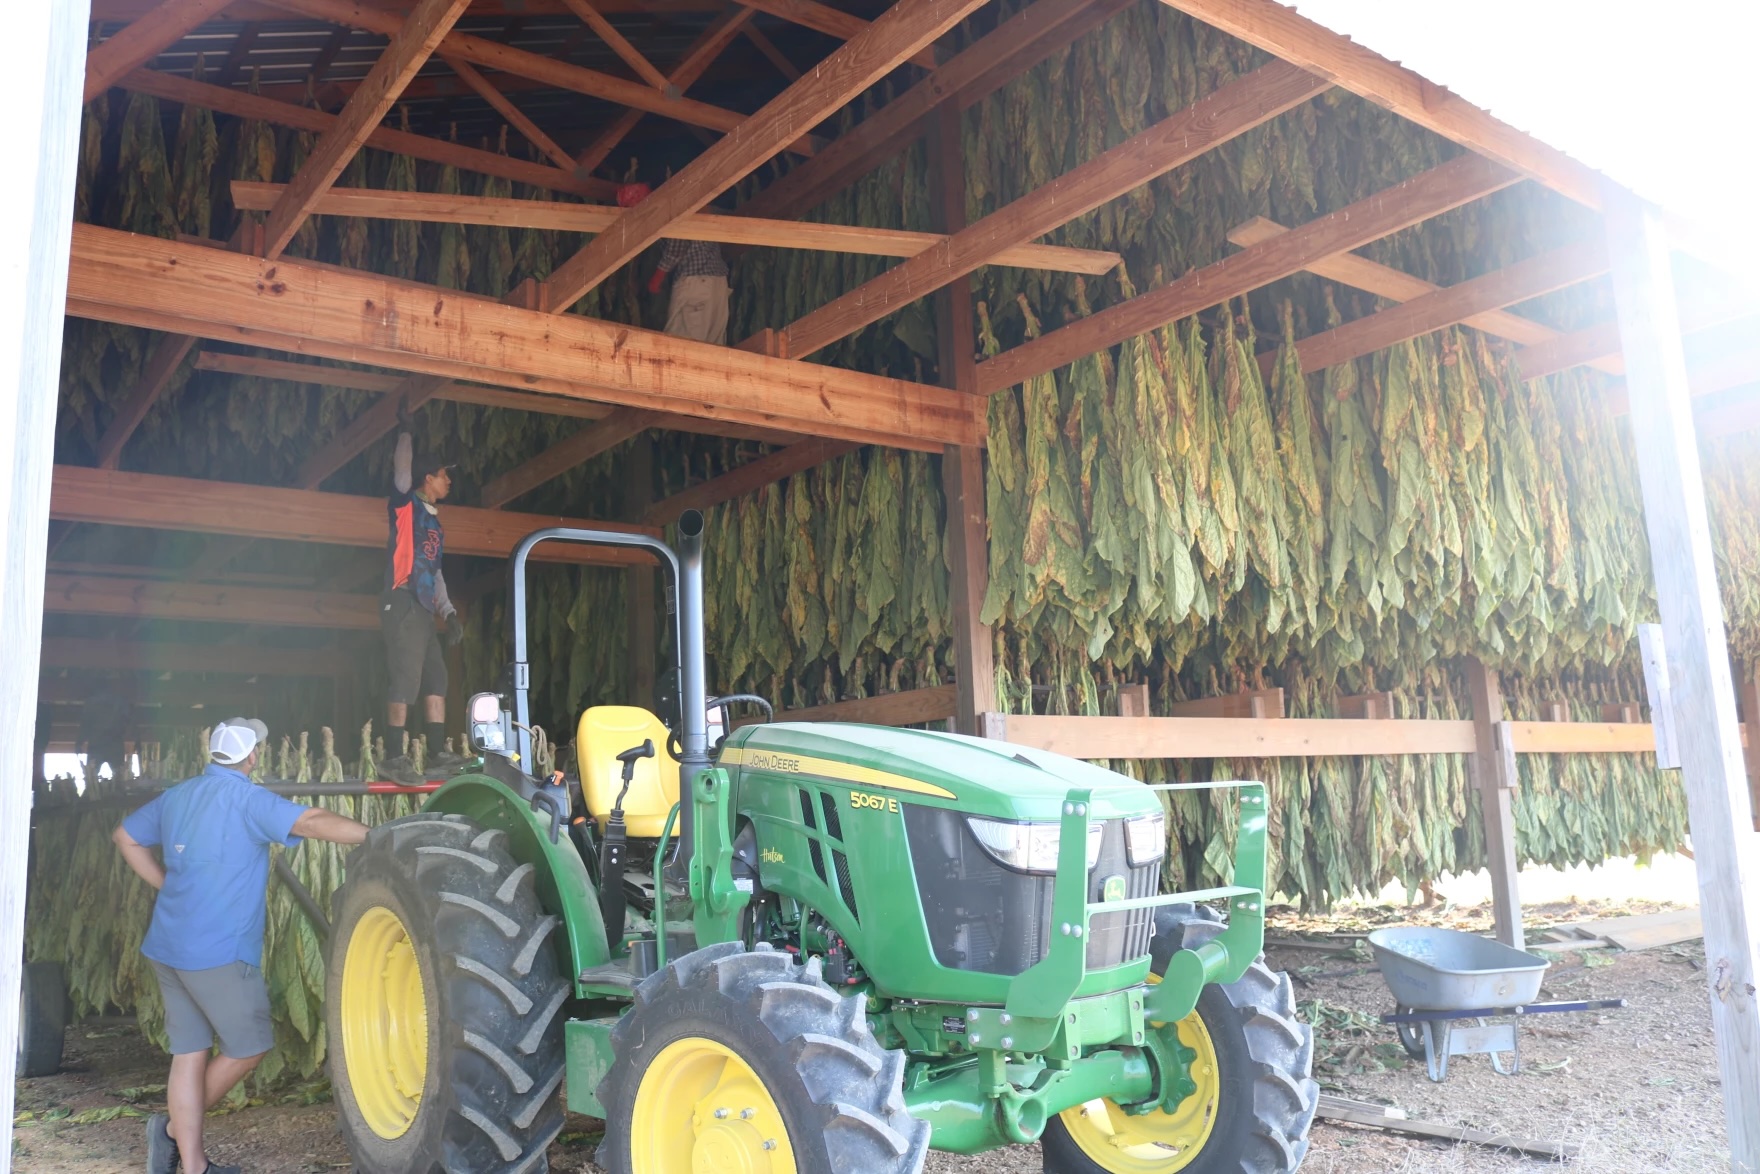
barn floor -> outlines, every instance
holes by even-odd
[[[1625,997],[1631,1005],[1623,1011],[1530,1019],[1522,1024],[1523,1073],[1507,1078],[1494,1075],[1484,1057],[1459,1058],[1446,1084],[1431,1085],[1419,1064],[1406,1063],[1390,1031],[1361,1017],[1390,1009],[1387,993],[1367,956],[1274,949],[1271,962],[1295,976],[1298,1001],[1324,1022],[1317,1052],[1326,1089],[1359,1100],[1398,1104],[1415,1118],[1580,1146],[1574,1169],[1601,1174],[1684,1174],[1728,1170],[1702,948],[1697,944],[1627,954],[1604,951],[1559,956],[1542,997],[1554,999]],[[107,1174],[141,1169],[145,1154],[140,1113],[155,1109],[162,1098],[164,1060],[131,1026],[95,1024],[70,1029],[65,1071],[53,1077],[20,1081],[13,1145],[15,1169],[27,1174]],[[348,1168],[330,1104],[299,1102],[327,1096],[322,1084],[288,1089],[272,1102],[221,1113],[210,1123],[214,1157],[258,1174],[294,1174]],[[1488,1150],[1398,1137],[1369,1129],[1320,1123],[1303,1174],[1472,1174],[1535,1169],[1547,1163]],[[1424,920],[1472,929],[1484,929],[1484,911],[1366,908],[1321,921],[1287,919],[1274,930],[1362,930],[1382,921]],[[1037,1149],[1015,1149],[969,1158],[933,1154],[927,1168],[935,1174],[1039,1174]],[[551,1152],[552,1170],[592,1174],[598,1122],[573,1117]],[[1552,905],[1529,909],[1529,918],[1541,924],[1647,908]]]

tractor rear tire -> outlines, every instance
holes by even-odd
[[[612,1030],[614,1060],[597,1093],[607,1111],[606,1134],[596,1160],[612,1174],[691,1174],[696,1170],[788,1171],[811,1174],[919,1174],[929,1146],[930,1126],[909,1116],[902,1097],[904,1053],[882,1049],[869,1029],[862,997],[843,997],[823,981],[817,958],[802,965],[764,943],[749,951],[737,942],[707,947],[679,958],[641,983],[633,1007]]]
[[[22,978],[17,1063],[18,1076],[37,1077],[54,1074],[60,1069],[67,1021],[68,1001],[62,964],[51,962],[24,963]]]
[[[325,1011],[332,1085],[355,1169],[366,1174],[525,1174],[547,1171],[546,1148],[561,1129],[564,1114],[557,1093],[565,1072],[560,1011],[570,992],[558,953],[560,918],[545,912],[535,890],[533,865],[516,863],[506,850],[506,832],[483,829],[459,816],[423,814],[379,825],[348,861],[347,882],[335,895]]]
[[[1082,1106],[1051,1118],[1042,1140],[1043,1167],[1047,1174],[1289,1174],[1300,1165],[1308,1149],[1310,1128],[1318,1105],[1319,1088],[1311,1076],[1313,1048],[1311,1028],[1297,1019],[1291,983],[1286,974],[1269,970],[1261,956],[1233,985],[1210,984],[1201,992],[1194,1015],[1213,1054],[1215,1074],[1208,1082],[1214,1093],[1214,1116],[1195,1148],[1156,1150],[1154,1126],[1142,1127],[1162,1115],[1129,1118],[1112,1106],[1111,1121],[1148,1144],[1127,1148],[1117,1145],[1104,1127],[1086,1124],[1094,1105]],[[1151,945],[1152,971],[1160,975],[1174,950],[1202,945],[1225,927],[1210,909],[1174,906],[1174,917],[1157,920],[1157,932]],[[1078,1142],[1077,1132],[1088,1140],[1086,1147]]]

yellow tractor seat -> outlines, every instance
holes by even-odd
[[[673,805],[678,801],[679,763],[667,750],[668,730],[656,716],[644,708],[633,706],[596,706],[587,709],[580,718],[577,731],[576,754],[583,795],[588,811],[603,831],[623,785],[621,764],[616,755],[652,740],[655,757],[636,760],[631,785],[622,807],[628,836],[632,838],[659,838]]]

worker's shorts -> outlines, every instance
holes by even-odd
[[[149,958],[159,984],[165,1009],[165,1024],[171,1055],[207,1052],[218,1038],[221,1054],[232,1059],[248,1059],[269,1051],[274,1042],[268,995],[261,969],[240,961],[216,968],[189,971],[176,969]]]
[[[391,703],[412,704],[421,697],[445,695],[448,687],[448,675],[438,638],[433,614],[423,607],[411,591],[399,589],[385,594],[381,614],[381,624],[386,646],[389,684],[388,699]]]
[[[721,276],[689,276],[674,279],[665,333],[720,345],[726,344],[729,315],[729,287],[727,279]]]

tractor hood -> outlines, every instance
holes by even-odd
[[[1158,796],[1127,776],[1054,753],[956,734],[844,723],[776,723],[741,727],[728,737],[718,762],[729,769],[806,776],[897,799],[1010,820],[1056,820],[1071,788],[1090,788],[1095,816],[1106,820],[1160,811]]]

